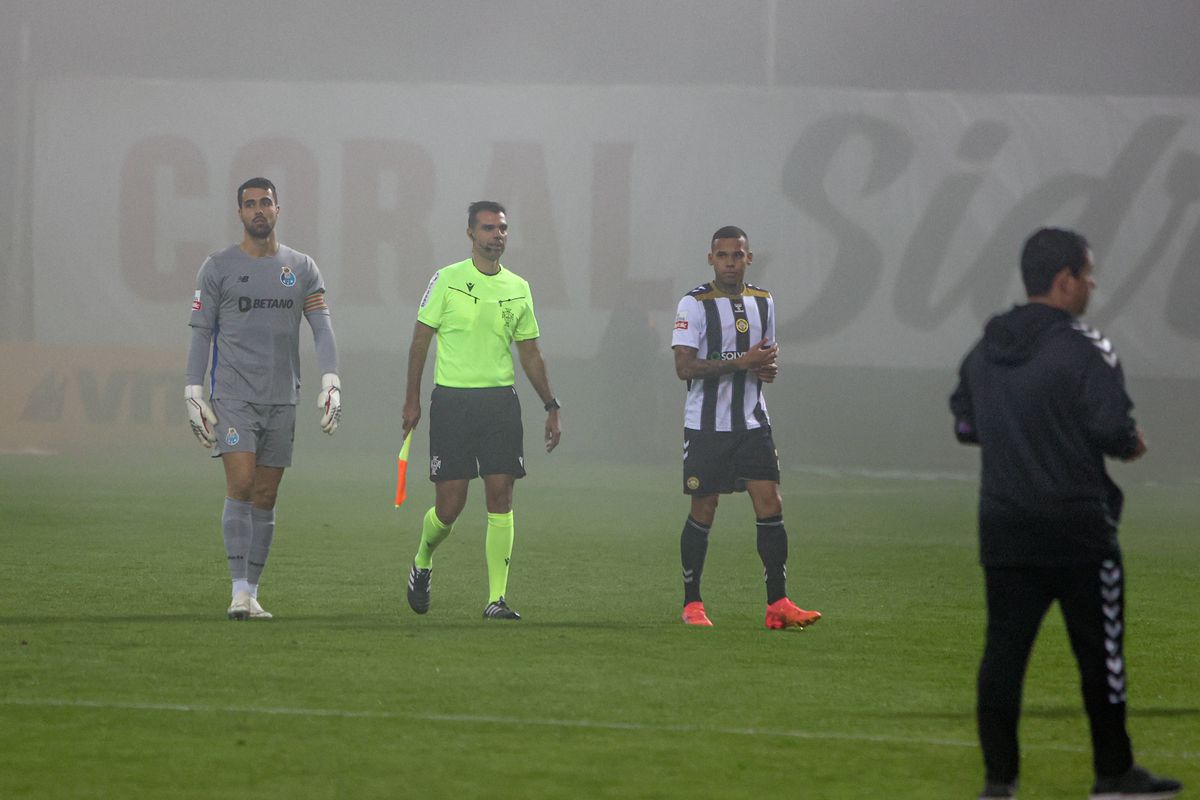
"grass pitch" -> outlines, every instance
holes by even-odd
[[[703,585],[714,629],[685,629],[679,622],[678,536],[686,510],[675,467],[585,467],[556,456],[538,458],[516,492],[517,535],[508,600],[526,617],[519,622],[485,621],[484,514],[478,485],[454,533],[437,553],[431,612],[418,618],[404,604],[404,581],[432,489],[413,479],[408,505],[392,510],[389,459],[317,458],[306,444],[282,484],[275,545],[259,596],[276,620],[233,624],[224,618],[229,588],[219,528],[223,479],[201,455],[166,453],[152,463],[6,455],[0,463],[0,798],[396,798],[921,798],[974,797],[983,779],[973,722],[973,682],[983,631],[982,584],[974,537],[974,481],[831,476],[803,470],[784,474],[785,517],[791,537],[789,595],[826,618],[806,632],[763,630],[764,595],[749,503],[743,496],[723,500],[713,532]],[[1195,622],[1200,500],[1193,486],[1138,486],[1125,479],[1130,503],[1122,533],[1127,562],[1131,728],[1139,761],[1200,788],[1200,651]],[[1084,797],[1091,780],[1090,755],[1073,662],[1056,608],[1047,618],[1031,664],[1023,722],[1022,800]]]

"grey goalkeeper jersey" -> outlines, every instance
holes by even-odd
[[[281,245],[274,256],[253,258],[235,245],[209,256],[199,270],[189,326],[211,330],[213,338],[210,374],[211,396],[215,399],[238,400],[266,404],[295,404],[299,398],[300,376],[299,339],[300,322],[305,315],[329,316],[323,281],[316,264],[308,255]]]

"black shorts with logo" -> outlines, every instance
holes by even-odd
[[[520,406],[515,387],[459,388],[436,386],[432,393],[430,405],[430,480],[435,482],[473,478],[481,475],[506,474],[521,478],[526,474],[523,462],[523,429]]]
[[[742,431],[701,431],[684,428],[683,464],[684,493],[690,495],[723,494],[745,490],[747,480],[762,480],[779,482],[780,476],[778,457],[769,425]]]

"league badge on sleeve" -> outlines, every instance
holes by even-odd
[[[419,304],[420,308],[424,308],[427,304],[430,298],[432,292],[440,274],[440,269],[437,273],[436,271],[430,280],[426,290]]]
[[[688,330],[687,311],[679,311],[677,314],[674,325],[674,330]]]
[[[200,290],[196,290],[194,296],[192,304],[192,310],[197,312],[202,310],[201,294]]]
[[[296,281],[296,276],[289,266],[283,266],[281,270],[280,281],[282,285],[289,288],[295,285]]]

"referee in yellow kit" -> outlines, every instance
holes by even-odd
[[[509,232],[505,208],[495,201],[479,201],[469,205],[467,234],[472,243],[472,257],[436,271],[420,303],[409,353],[403,432],[405,437],[421,420],[421,381],[431,340],[439,337],[435,363],[435,385],[430,402],[429,474],[436,487],[435,504],[424,516],[420,543],[409,575],[406,599],[418,615],[429,611],[433,551],[449,535],[467,500],[469,481],[478,475],[483,478],[488,516],[485,545],[490,594],[482,616],[491,619],[521,619],[505,600],[514,536],[512,501],[515,480],[524,476],[522,415],[514,384],[515,369],[510,345],[515,342],[522,368],[547,411],[544,438],[549,453],[560,441],[559,404],[551,389],[538,343],[539,332],[529,283],[500,264]]]

